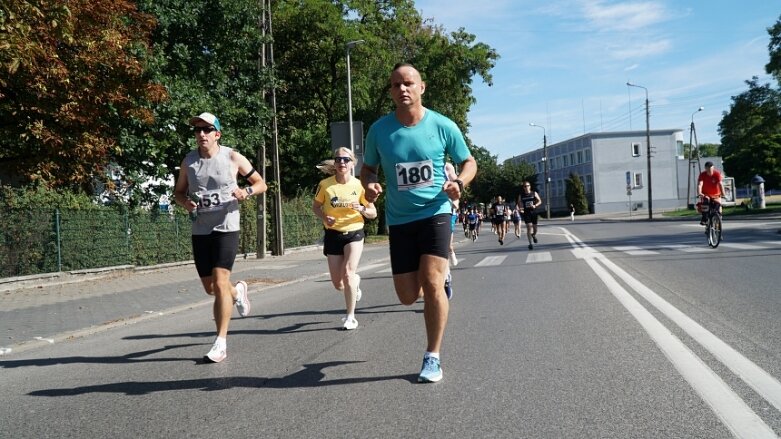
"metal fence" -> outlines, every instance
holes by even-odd
[[[95,208],[97,209],[0,210],[0,278],[53,272],[77,270],[122,265],[151,265],[192,259],[190,231],[191,224],[187,215],[180,212],[171,214],[142,210],[133,212]],[[283,214],[283,236],[285,248],[315,244],[322,235],[322,225],[312,212]],[[239,253],[254,253],[256,249],[256,225],[254,211],[242,208],[242,228]],[[267,249],[273,248],[273,224],[269,224]]]

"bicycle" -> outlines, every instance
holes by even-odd
[[[721,214],[719,211],[720,204],[709,197],[705,197],[701,205],[702,212],[706,212],[706,227],[705,232],[708,244],[712,248],[717,248],[722,239],[722,221]]]

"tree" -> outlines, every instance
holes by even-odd
[[[767,187],[777,187],[781,182],[781,94],[768,84],[760,85],[756,76],[748,82],[749,90],[732,98],[732,103],[719,124],[719,132],[722,137],[721,154],[725,161],[724,165],[726,173],[734,177],[738,183],[747,184],[754,175],[759,174],[765,179]]]
[[[280,142],[284,147],[283,168],[297,171],[282,178],[286,187],[314,187],[321,176],[312,164],[330,154],[329,123],[347,120],[346,61],[346,42],[356,40],[365,41],[351,49],[353,121],[363,121],[365,130],[376,120],[394,108],[388,93],[391,67],[401,61],[411,62],[418,67],[428,84],[425,105],[450,117],[467,133],[466,115],[473,101],[470,85],[476,74],[491,83],[489,71],[498,55],[486,45],[474,42],[474,37],[462,31],[446,35],[442,29],[432,25],[421,18],[412,1],[400,0],[381,2],[370,0],[347,1],[300,0],[277,2],[275,12],[275,52],[280,69],[279,76],[284,92],[279,94]]]
[[[20,175],[23,181],[37,181],[49,187],[89,187],[92,176],[99,173],[112,156],[122,153],[117,141],[123,120],[133,119],[144,126],[153,121],[153,113],[138,103],[160,101],[166,97],[165,89],[151,82],[145,71],[144,54],[148,48],[150,32],[155,22],[152,16],[139,12],[131,0],[74,0],[69,2],[8,0],[0,10],[0,64],[3,70],[0,79],[0,161]]]
[[[584,184],[577,173],[570,173],[568,178],[566,179],[565,196],[567,203],[573,205],[575,208],[575,213],[578,215],[589,214],[589,209],[588,200],[586,196]]]
[[[273,73],[270,68],[261,69],[260,60],[263,43],[267,41],[261,26],[262,3],[255,0],[236,0],[215,4],[206,0],[139,0],[139,9],[158,18],[158,25],[152,34],[153,50],[149,65],[150,75],[168,91],[170,98],[151,107],[157,119],[152,127],[136,125],[126,127],[122,136],[123,154],[116,159],[123,168],[159,177],[174,175],[186,152],[196,147],[188,121],[192,116],[207,111],[218,116],[224,131],[221,143],[239,151],[254,163],[257,149],[268,135],[271,117],[264,92],[273,82]]]
[[[699,151],[699,157],[710,157],[719,156],[720,152],[721,145],[712,143],[704,143],[698,145]],[[691,148],[691,144],[686,143],[682,146],[685,152],[685,156],[688,160],[690,151],[691,151],[692,155],[695,155]]]
[[[781,85],[781,18],[779,18],[773,26],[767,29],[768,33],[770,36],[770,41],[768,46],[770,59],[768,63],[765,67],[766,73],[773,75]]]

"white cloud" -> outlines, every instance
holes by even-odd
[[[582,9],[585,19],[598,31],[621,31],[642,29],[667,20],[669,15],[662,3],[649,1],[643,2],[629,2],[609,4],[602,0],[583,0]]]
[[[633,43],[631,42],[620,45],[611,44],[606,48],[608,53],[612,58],[622,60],[634,59],[661,55],[669,51],[672,47],[672,41],[665,39],[663,40],[648,42],[639,42]]]

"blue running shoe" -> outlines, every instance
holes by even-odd
[[[418,378],[418,383],[432,383],[440,381],[443,377],[442,370],[440,364],[440,359],[428,356],[425,356],[423,360],[422,368]]]
[[[449,300],[451,299],[453,294],[452,285],[452,279],[451,274],[452,273],[448,272],[445,282],[445,287],[444,285],[446,295]]]

